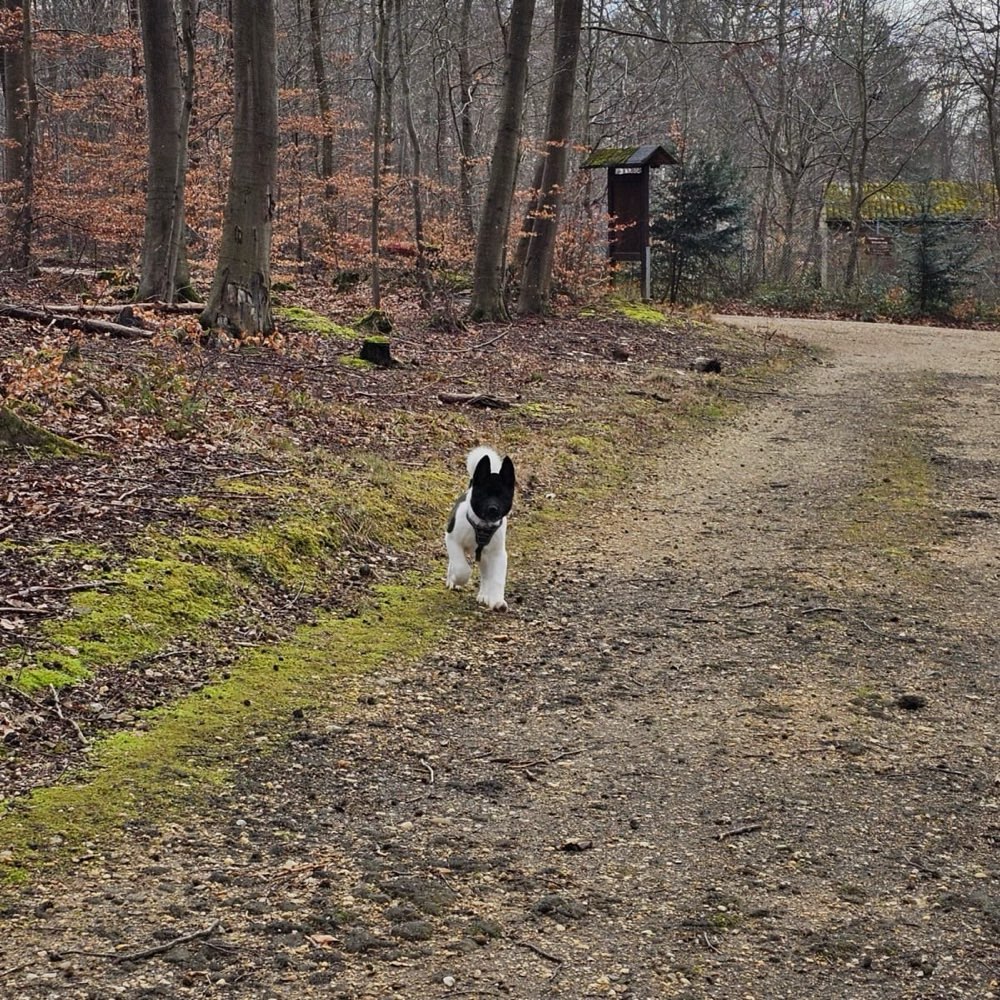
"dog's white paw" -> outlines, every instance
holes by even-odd
[[[508,606],[503,597],[496,597],[480,592],[477,598],[478,603],[485,606],[490,610],[501,611],[508,611]]]
[[[449,569],[446,578],[446,587],[451,590],[462,589],[469,581],[471,577],[471,568],[465,567],[466,568]]]

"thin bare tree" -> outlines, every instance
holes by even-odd
[[[389,24],[384,0],[378,0],[375,7],[374,44],[370,60],[373,89],[372,120],[372,191],[370,229],[371,273],[371,301],[374,309],[381,309],[380,233],[382,210],[382,178],[385,161],[386,134],[385,129],[385,108],[387,101],[387,61]]]
[[[986,141],[995,192],[1000,192],[1000,0],[947,0],[941,17],[952,33],[954,45],[954,57],[977,96],[986,132]],[[994,193],[994,214],[1000,214],[1000,206]]]
[[[314,80],[322,127],[320,165],[320,176],[326,180],[333,176],[333,140],[331,114],[332,107],[329,83],[327,77],[324,53],[323,34],[320,0],[309,0],[310,48]]]
[[[35,170],[34,160],[37,107],[33,62],[31,0],[5,0],[5,9],[18,16],[12,22],[21,29],[13,31],[2,52],[2,81],[5,110],[6,141],[3,159],[3,179],[15,192],[9,205],[8,216],[11,238],[10,263],[15,269],[27,270],[31,268],[34,227],[34,192]]]

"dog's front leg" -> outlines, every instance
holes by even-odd
[[[446,578],[446,585],[448,589],[458,589],[465,586],[469,581],[472,570],[465,553],[464,547],[458,540],[455,532],[448,532],[445,536],[445,541],[448,557],[448,566]]]
[[[507,555],[505,547],[504,529],[502,527],[487,546],[482,551],[480,559],[480,585],[477,601],[492,610],[504,611],[508,608],[505,599],[505,587],[507,567]]]

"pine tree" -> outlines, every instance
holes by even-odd
[[[972,284],[980,267],[976,259],[979,247],[968,223],[934,213],[929,198],[925,198],[914,224],[914,231],[898,238],[899,255],[904,265],[911,308],[923,315],[945,314],[950,310],[962,290]]]
[[[654,281],[665,298],[675,304],[683,293],[715,271],[724,258],[738,250],[741,244],[746,208],[739,172],[727,155],[692,154],[673,174],[665,188],[654,201],[651,231],[653,242],[652,261]]]

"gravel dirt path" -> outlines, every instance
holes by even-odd
[[[778,329],[815,345],[812,366],[753,394],[740,418],[667,454],[649,455],[647,475],[627,493],[600,503],[533,566],[519,558],[515,515],[511,535],[511,614],[479,616],[422,663],[376,675],[351,720],[304,719],[286,751],[259,761],[249,748],[235,788],[218,793],[211,811],[184,824],[137,825],[114,851],[82,858],[74,872],[5,896],[0,994],[13,1000],[128,997],[533,998],[992,998],[1000,993],[1000,891],[997,879],[997,623],[1000,604],[1000,336],[993,333],[811,321],[725,318],[726,322]]]

